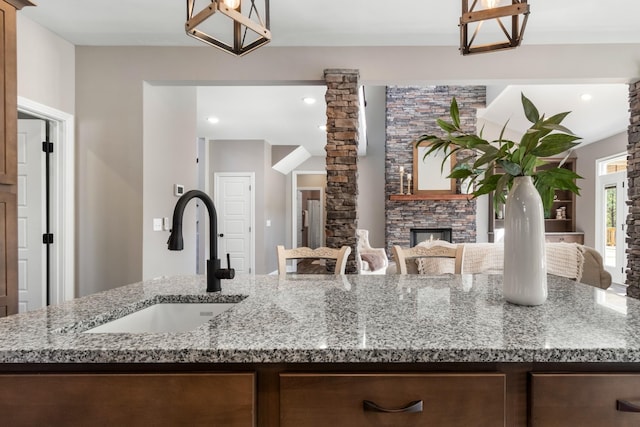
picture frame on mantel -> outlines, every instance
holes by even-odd
[[[430,146],[425,144],[417,147],[414,144],[413,151],[413,173],[414,171],[413,192],[416,195],[445,194],[456,194],[456,179],[447,178],[455,165],[455,154],[451,155],[448,161],[443,164],[443,160],[445,156],[442,152],[432,153],[425,158],[425,154]]]

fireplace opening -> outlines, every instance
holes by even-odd
[[[452,243],[452,228],[410,228],[410,242],[411,248],[421,242],[432,240],[441,240],[446,241]]]

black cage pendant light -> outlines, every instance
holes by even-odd
[[[185,26],[186,34],[210,45],[235,55],[242,56],[269,42],[271,37],[269,18],[269,0],[204,0],[201,9],[197,9],[198,0],[187,0],[187,20]]]
[[[520,45],[526,25],[529,13],[529,6],[526,0],[501,0],[510,5],[500,6],[500,0],[462,0],[462,15],[460,19],[460,51],[464,55],[514,48]],[[474,46],[474,42],[483,25],[489,25],[490,22],[495,22],[499,28],[497,41]],[[501,18],[506,18],[507,23],[506,27]],[[520,15],[524,16],[520,23]]]

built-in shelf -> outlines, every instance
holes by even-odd
[[[393,201],[410,201],[433,200],[464,200],[471,199],[473,195],[469,194],[423,194],[417,195],[413,194],[407,195],[396,194],[391,196],[390,194],[389,199]]]
[[[557,198],[553,200],[551,212],[551,217],[544,220],[546,234],[555,233],[556,235],[553,241],[562,241],[566,242],[571,241],[579,243],[583,241],[582,235],[579,237],[567,237],[576,232],[575,215],[576,207],[575,194],[568,190],[556,190],[555,195]],[[488,229],[490,242],[494,241],[494,230],[500,228],[504,228],[504,219],[497,219],[492,204],[489,204],[489,220]],[[557,167],[562,163],[564,168],[575,172],[576,168],[576,162],[575,158],[569,158],[564,161],[564,159],[547,159],[547,164],[541,167],[543,169]],[[566,211],[566,219],[556,219],[556,210],[561,207],[565,207]],[[492,193],[489,198],[492,199]]]

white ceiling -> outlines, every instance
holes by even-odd
[[[628,86],[623,84],[576,84],[574,85],[511,85],[501,90],[494,100],[488,104],[487,108],[478,112],[479,118],[498,124],[501,128],[508,120],[508,128],[522,135],[531,125],[526,118],[523,111],[521,99],[522,93],[533,102],[541,114],[552,115],[568,111],[572,113],[561,123],[583,138],[581,144],[586,144],[601,140],[626,130],[629,124],[629,115]],[[590,95],[590,100],[583,100],[582,95]]]
[[[306,46],[349,45],[353,46],[408,45],[445,45],[456,46],[459,42],[458,23],[461,11],[459,0],[389,2],[385,0],[353,0],[331,1],[271,0],[271,30],[273,35],[272,46]],[[36,0],[38,7],[22,9],[23,14],[77,45],[198,45],[197,41],[185,35],[186,0],[118,0],[100,1],[92,0]],[[531,15],[525,32],[525,42],[532,44],[614,43],[640,43],[640,33],[637,20],[640,15],[640,3],[635,0],[530,0]],[[197,0],[196,9],[203,9],[210,0]]]
[[[294,0],[271,0],[271,46],[339,46],[442,45],[457,49],[459,41],[458,23],[461,3],[457,0],[392,2],[381,0],[306,1]],[[275,145],[306,145],[315,155],[323,155],[324,136],[316,126],[324,121],[324,87],[299,87],[208,87],[199,89],[199,107],[198,128],[202,136],[219,139],[265,139]],[[185,35],[186,0],[116,0],[104,1],[72,0],[42,0],[37,7],[25,7],[20,13],[77,45],[110,45],[201,46],[199,42]],[[483,114],[485,119],[501,124],[510,118],[510,127],[519,132],[520,102],[520,92],[524,92],[544,112],[573,111],[566,124],[577,123],[574,131],[584,137],[584,142],[591,142],[624,131],[628,123],[628,97],[626,85],[603,85],[523,86],[507,86]],[[636,0],[530,0],[531,13],[522,44],[629,43],[640,43],[640,3]],[[300,99],[312,93],[320,101],[313,106],[304,105]],[[205,121],[209,115],[219,116],[220,124],[213,126]],[[580,100],[580,94],[589,92],[593,97],[589,104]],[[196,9],[203,9],[210,0],[197,0]],[[242,114],[242,122],[234,115],[234,111]]]
[[[198,88],[197,95],[198,103],[197,107],[198,115],[197,121],[198,135],[208,139],[225,140],[266,140],[273,145],[301,145],[314,156],[325,156],[326,132],[317,127],[326,124],[325,98],[326,86],[209,86]],[[302,101],[307,96],[317,101],[310,105]],[[206,120],[212,116],[216,117],[220,120],[215,125]]]

